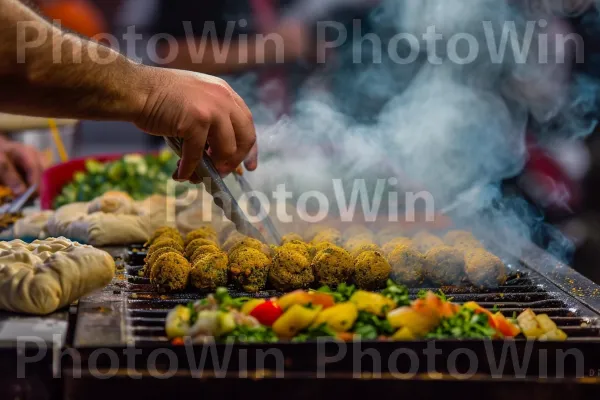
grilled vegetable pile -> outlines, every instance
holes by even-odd
[[[75,174],[72,182],[66,185],[59,196],[55,199],[54,207],[58,208],[68,203],[90,201],[109,191],[122,191],[128,193],[134,200],[141,200],[153,194],[166,194],[166,183],[176,166],[177,159],[170,151],[166,150],[157,155],[143,155],[135,154],[127,155],[116,161],[105,163],[101,163],[92,159],[86,161],[86,170]]]
[[[296,290],[278,298],[262,299],[244,297],[232,298],[226,288],[221,287],[204,299],[187,305],[179,305],[169,312],[166,321],[166,335],[176,344],[181,344],[187,336],[194,342],[212,341],[261,342],[289,341],[300,342],[323,337],[329,337],[344,341],[357,340],[382,340],[399,341],[423,339],[496,339],[514,337],[521,335],[542,340],[565,340],[566,336],[546,314],[536,315],[529,308],[515,318],[508,318],[499,312],[494,313],[471,301],[461,305],[450,302],[443,294],[430,292],[420,293],[417,299],[410,301],[407,288],[388,280],[386,288],[380,293],[361,290],[352,285],[341,284],[335,291],[326,286],[316,290]]]

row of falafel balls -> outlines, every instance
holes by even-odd
[[[409,286],[420,286],[426,279],[438,286],[460,285],[467,283],[480,287],[495,287],[504,283],[507,278],[505,266],[499,258],[489,252],[469,231],[452,230],[441,237],[425,232],[420,232],[411,238],[403,236],[397,231],[387,229],[376,235],[365,226],[351,226],[343,232],[333,228],[315,226],[302,236],[294,233],[285,235],[280,246],[269,246],[257,240],[240,234],[233,225],[228,225],[219,233],[211,226],[207,225],[191,232],[184,237],[174,228],[166,227],[158,229],[147,243],[147,254],[142,272],[159,292],[171,292],[184,290],[190,286],[199,290],[210,291],[230,283],[247,292],[258,292],[269,286],[281,292],[326,285],[334,287],[342,283],[351,283],[362,289],[375,290],[384,287],[388,279]]]

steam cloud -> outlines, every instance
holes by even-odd
[[[526,160],[525,137],[528,126],[533,127],[540,140],[549,143],[558,138],[581,138],[593,130],[596,121],[589,116],[596,110],[597,82],[581,74],[572,75],[569,67],[577,49],[571,41],[562,48],[555,47],[552,34],[562,27],[551,16],[533,12],[511,0],[384,0],[370,16],[369,21],[375,33],[384,41],[399,32],[410,33],[419,38],[433,25],[444,38],[435,49],[443,61],[440,66],[430,63],[423,42],[416,62],[401,66],[384,57],[382,63],[371,63],[366,56],[361,64],[351,63],[357,52],[372,53],[370,44],[351,43],[338,51],[339,65],[344,67],[327,78],[343,101],[307,90],[302,99],[296,104],[294,116],[282,119],[259,138],[262,165],[257,172],[248,175],[256,189],[271,190],[280,182],[296,191],[331,190],[331,179],[341,178],[350,185],[354,178],[365,178],[369,183],[377,178],[398,176],[406,189],[425,188],[435,196],[437,209],[449,208],[459,220],[491,225],[508,239],[518,241],[540,233],[544,218],[522,199],[506,197],[499,188],[499,182],[519,174]],[[528,28],[535,24],[526,62],[520,63],[509,42],[506,54],[499,63],[494,62],[489,45],[491,39],[497,44],[502,40],[503,29],[513,23],[521,44],[527,40]],[[480,50],[475,61],[465,65],[453,64],[444,51],[447,38],[459,33],[468,33],[477,39]],[[548,248],[560,253],[566,250],[568,242],[554,230],[550,230]],[[404,41],[399,52],[410,53],[409,43]],[[540,36],[547,34],[548,46],[540,46]],[[554,63],[557,55],[565,58],[565,64]],[[492,34],[484,29],[483,21],[489,21]],[[541,19],[548,21],[548,25],[536,23]],[[458,47],[458,53],[469,49]],[[547,55],[549,62],[540,62]]]

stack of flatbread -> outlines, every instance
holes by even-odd
[[[46,229],[50,236],[62,236],[96,246],[123,245],[138,243],[144,243],[159,226],[174,226],[176,217],[169,217],[169,199],[164,196],[155,195],[139,202],[134,201],[129,195],[121,192],[110,192],[90,202],[74,203],[61,207],[49,218]]]
[[[77,243],[61,237],[35,241],[31,243],[15,240],[8,242],[0,242],[0,310],[40,315],[51,313],[98,289],[105,287],[113,278],[115,271],[115,264],[113,259],[108,253],[90,246]]]

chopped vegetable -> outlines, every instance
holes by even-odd
[[[425,307],[417,308],[405,306],[391,311],[387,316],[387,320],[393,328],[400,328],[407,327],[417,336],[424,336],[439,324],[440,320],[439,314],[435,312],[435,310]]]
[[[251,315],[249,314],[259,305],[266,302],[266,300],[264,299],[252,299],[248,301],[241,307],[241,312],[247,315]]]
[[[268,326],[272,326],[278,318],[280,318],[283,313],[282,308],[276,302],[269,300],[257,305],[250,313],[251,316],[255,318],[263,325]]]
[[[186,306],[178,305],[172,310],[168,314],[166,320],[166,333],[168,338],[172,339],[174,338],[186,336],[188,333],[191,323],[192,312],[190,308]]]
[[[522,333],[529,338],[536,338],[546,333],[542,327],[537,319],[535,313],[531,309],[527,309],[520,314],[517,318],[518,323]]]
[[[358,310],[355,304],[350,302],[346,302],[344,303],[340,303],[334,306],[324,310],[318,314],[313,326],[325,325],[334,331],[339,332],[344,332],[351,329],[358,317]]]
[[[356,287],[353,285],[349,285],[345,283],[341,283],[334,292],[329,286],[323,286],[316,291],[329,294],[334,297],[335,302],[344,302],[349,300],[356,291]]]
[[[354,293],[350,299],[350,301],[354,303],[360,311],[366,311],[382,317],[390,310],[396,307],[396,303],[394,300],[377,293],[370,292],[359,290]]]
[[[226,335],[221,337],[220,340],[225,341],[231,341],[243,343],[272,343],[278,341],[278,338],[274,333],[272,329],[263,326],[253,327],[242,325],[238,326],[232,331]]]
[[[313,322],[319,313],[321,308],[310,309],[300,305],[293,305],[280,317],[275,322],[272,327],[274,332],[280,337],[285,338],[291,338],[297,335],[301,331],[309,327]]]
[[[311,292],[307,292],[303,290],[297,290],[284,295],[277,300],[282,309],[286,310],[295,304],[306,305],[310,304],[319,305],[325,308],[332,307],[335,303],[334,296],[327,293],[315,291]]]
[[[387,320],[380,318],[376,315],[365,311],[360,311],[353,330],[357,335],[364,339],[373,340],[382,335],[389,336],[395,331]]]
[[[337,333],[330,328],[326,323],[324,323],[311,327],[305,332],[301,333],[293,338],[291,342],[305,342],[309,340],[316,339],[322,337],[337,337]]]
[[[398,285],[393,281],[390,278],[387,282],[387,287],[380,293],[388,298],[393,300],[396,304],[396,307],[408,305],[410,304],[408,289],[404,286]]]
[[[427,338],[441,339],[452,338],[472,338],[476,339],[491,338],[495,337],[498,332],[490,326],[488,316],[484,313],[477,312],[476,310],[463,306],[459,310],[455,315],[449,318],[443,318],[438,326],[429,333],[424,336]]]

